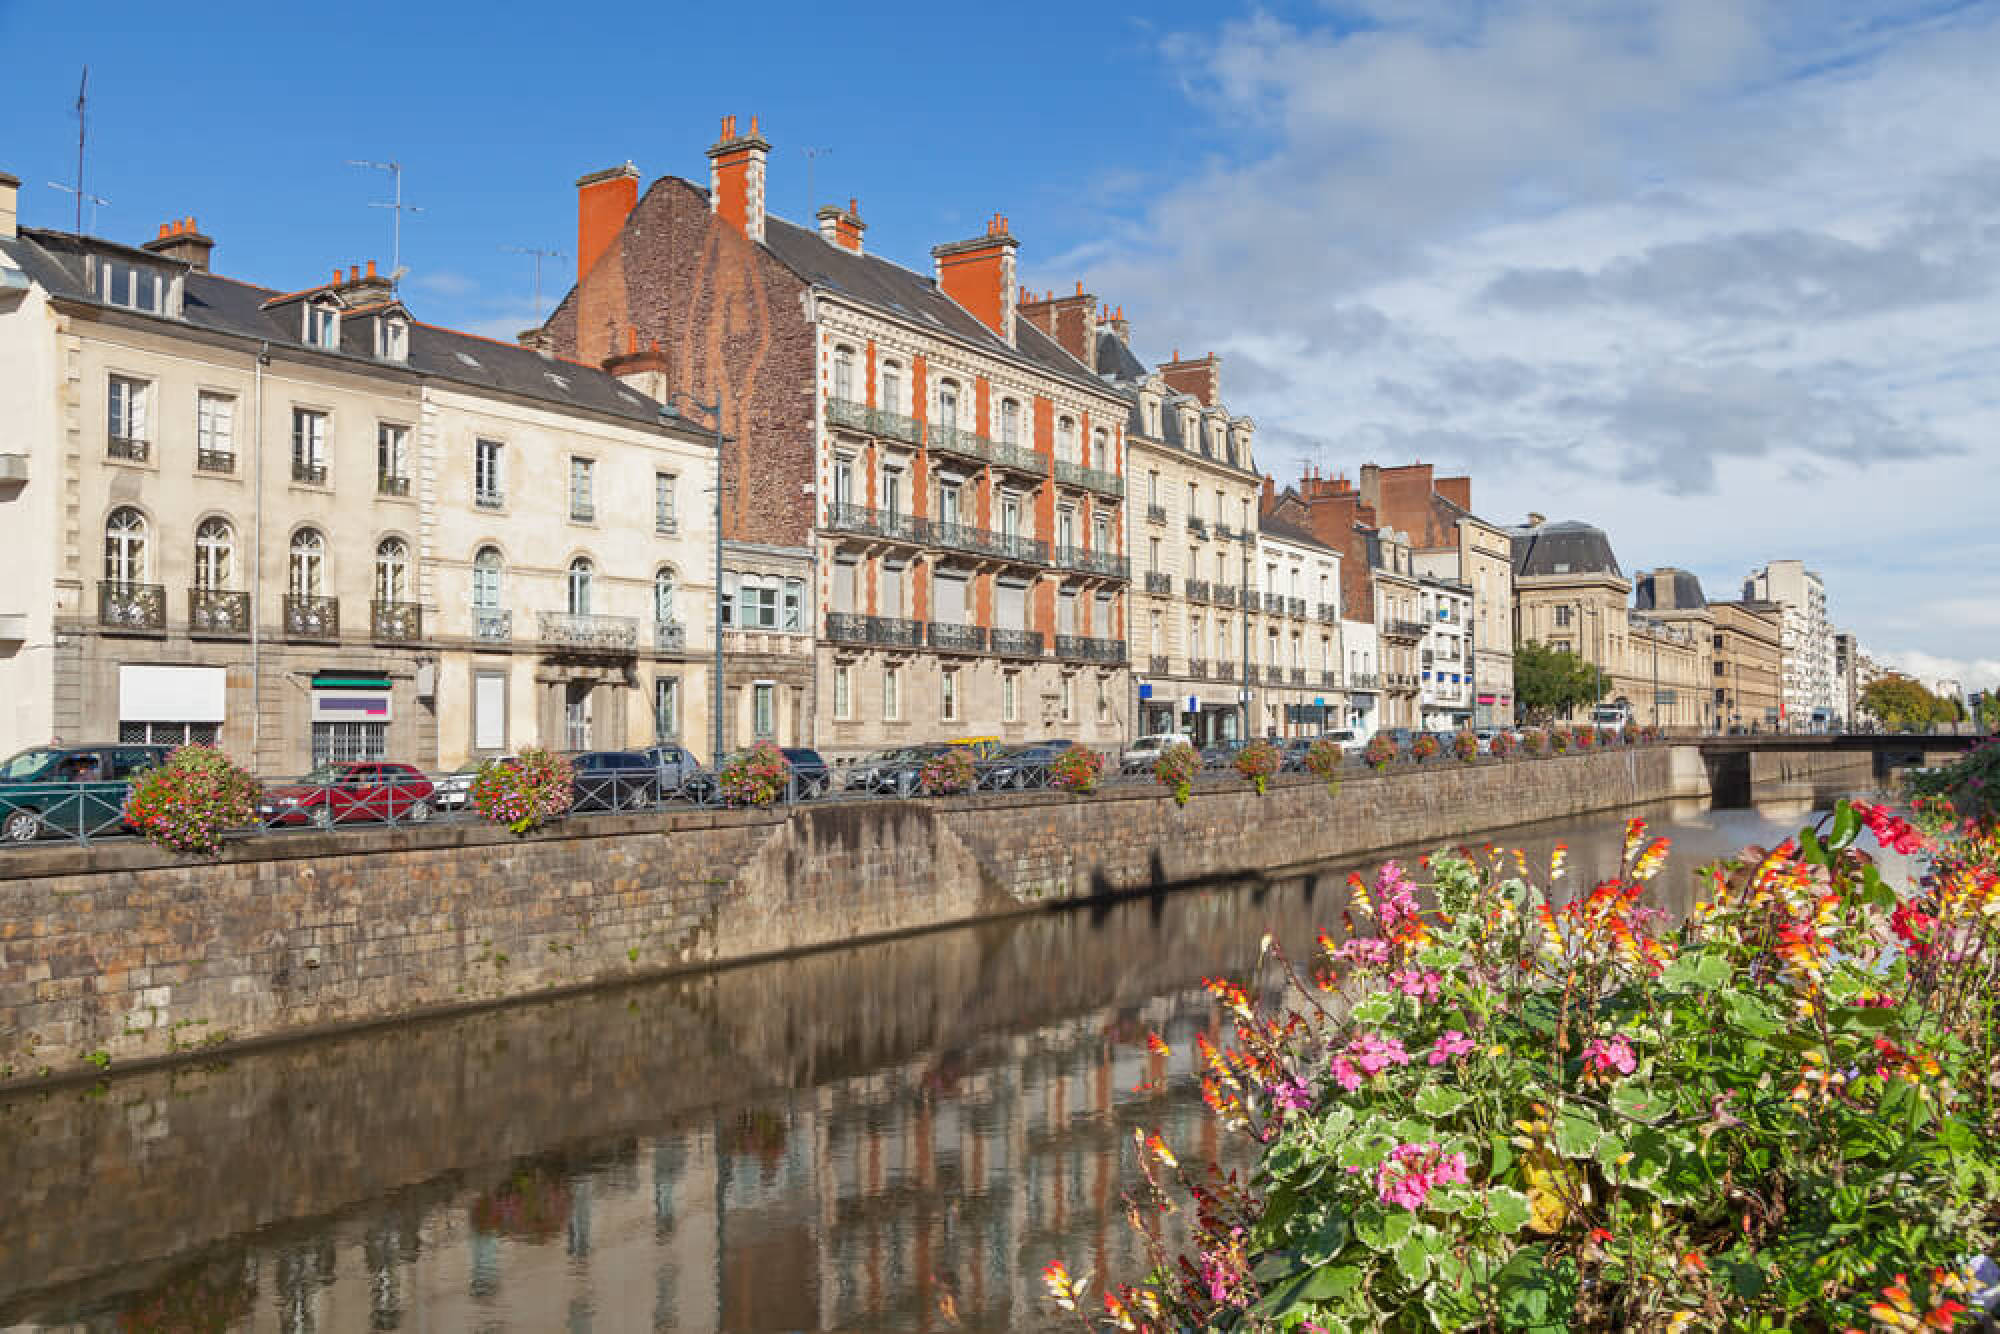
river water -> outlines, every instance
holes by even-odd
[[[155,1072],[0,1102],[0,1158],[9,1204],[0,1220],[0,1328],[106,1330],[229,1329],[287,1331],[993,1330],[1043,1327],[1036,1272],[1057,1256],[1074,1270],[1137,1277],[1143,1266],[1119,1212],[1137,1125],[1197,1152],[1215,1148],[1188,1067],[1196,1032],[1220,1033],[1199,980],[1248,968],[1266,931],[1303,958],[1319,925],[1338,925],[1346,865],[1307,875],[1117,902],[248,1054],[208,1067]],[[1640,814],[1675,840],[1661,906],[1684,908],[1697,866],[1751,843],[1773,843],[1811,817],[1810,800],[1728,812],[1679,803],[1482,836],[1544,864],[1558,839],[1569,844],[1572,886],[1615,870],[1627,814]],[[1171,1058],[1147,1052],[1149,1029],[1168,1038]]]

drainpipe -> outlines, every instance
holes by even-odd
[[[253,494],[253,513],[252,585],[250,605],[250,662],[252,682],[252,771],[259,769],[261,736],[261,636],[263,521],[264,490],[262,481],[264,460],[263,439],[264,412],[263,407],[264,371],[270,360],[270,344],[266,340],[260,344],[254,363]]]

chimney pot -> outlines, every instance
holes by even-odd
[[[333,270],[332,285],[339,285],[343,280],[343,271],[339,266],[335,266]]]
[[[1074,295],[1083,295],[1083,285],[1080,279],[1075,281]]]
[[[365,272],[367,277],[372,278],[377,277],[377,268],[376,261],[372,260],[366,261]]]
[[[722,140],[707,151],[711,162],[710,183],[711,212],[729,223],[750,241],[761,243],[765,238],[767,147],[757,132],[757,117],[751,117],[751,134],[747,140],[738,140],[735,115],[725,117]]]
[[[858,218],[858,198],[850,195],[849,212]]]
[[[169,224],[164,223],[159,226],[158,238],[166,238],[169,234]]]

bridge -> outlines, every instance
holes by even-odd
[[[1899,769],[1947,764],[1989,740],[1985,735],[1941,733],[1860,733],[1804,734],[1764,733],[1732,736],[1708,736],[1679,743],[1699,749],[1714,799],[1721,805],[1746,805],[1752,788],[1768,792],[1773,786],[1814,781],[1829,773],[1824,762],[1837,754],[1855,757],[1854,778],[1885,782]]]

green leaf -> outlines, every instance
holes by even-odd
[[[1449,1116],[1464,1106],[1469,1100],[1468,1094],[1438,1085],[1426,1085],[1416,1096],[1412,1103],[1413,1109],[1424,1116],[1441,1119]]]
[[[1586,1111],[1576,1107],[1564,1107],[1559,1113],[1554,1128],[1554,1144],[1558,1153],[1567,1158],[1594,1157],[1602,1130],[1594,1118]]]
[[[1505,1175],[1513,1163],[1515,1155],[1513,1147],[1509,1140],[1502,1135],[1494,1134],[1490,1141],[1491,1152],[1489,1168],[1489,1177],[1496,1179]]]
[[[1871,1029],[1885,1029],[1893,1026],[1903,1018],[1897,1008],[1885,1006],[1863,1006],[1837,1009],[1830,1016],[1837,1025]]]
[[[1860,827],[1861,821],[1849,802],[1843,799],[1836,803],[1833,823],[1829,838],[1829,846],[1836,850],[1842,850],[1852,845]]]
[[[1724,997],[1724,1007],[1733,1026],[1755,1037],[1768,1037],[1779,1030],[1780,1025],[1776,1017],[1765,1003],[1751,996],[1733,992]]]
[[[1390,1211],[1374,1205],[1366,1205],[1356,1212],[1353,1222],[1355,1235],[1369,1248],[1378,1252],[1386,1252],[1401,1244],[1412,1230],[1415,1221],[1413,1215],[1401,1209]]]
[[[1351,1016],[1354,1022],[1361,1025],[1378,1025],[1388,1019],[1395,1009],[1395,999],[1387,993],[1377,992],[1352,1007]]]
[[[1460,950],[1444,946],[1433,946],[1422,951],[1418,957],[1418,962],[1425,968],[1443,973],[1459,967],[1464,958]]]
[[[1420,1233],[1413,1233],[1397,1246],[1394,1253],[1397,1267],[1412,1284],[1423,1284],[1430,1276],[1432,1254],[1437,1244],[1436,1235],[1433,1231],[1428,1238]]]
[[[1334,1215],[1323,1220],[1313,1235],[1299,1244],[1300,1258],[1310,1265],[1322,1265],[1336,1256],[1347,1244],[1352,1234],[1348,1219],[1343,1215]]]
[[[1511,1187],[1499,1186],[1488,1190],[1486,1198],[1487,1220],[1494,1229],[1504,1234],[1514,1234],[1527,1224],[1531,1217],[1529,1201],[1525,1193]]]
[[[1658,1119],[1664,1107],[1662,1100],[1646,1085],[1637,1081],[1625,1081],[1613,1087],[1608,1100],[1613,1109],[1623,1116],[1634,1119],[1648,1121]]]

